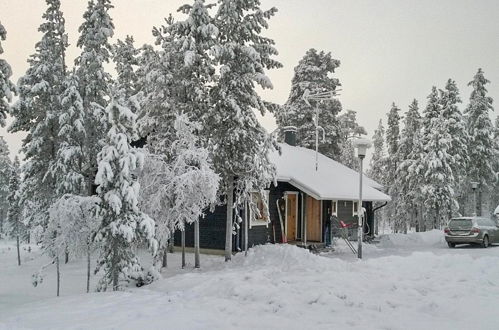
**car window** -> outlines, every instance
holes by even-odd
[[[451,229],[454,228],[460,228],[465,229],[470,228],[472,227],[472,223],[471,219],[451,219],[450,223],[449,221],[449,226]]]

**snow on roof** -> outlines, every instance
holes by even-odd
[[[494,212],[494,214],[499,214],[499,205],[498,205]]]
[[[277,151],[270,154],[270,158],[276,166],[277,170],[277,180],[290,183],[318,200],[357,200],[359,196],[359,173],[319,153],[318,158],[318,171],[315,170],[315,151],[307,148],[291,146],[282,142],[280,145],[282,152],[281,156]],[[389,201],[390,197],[378,190],[382,188],[380,184],[368,178],[364,174],[363,189],[363,200],[370,201]]]

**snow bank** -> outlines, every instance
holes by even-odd
[[[380,236],[380,242],[378,246],[381,248],[394,248],[417,247],[426,247],[441,246],[445,245],[445,240],[444,236],[443,231],[439,230],[433,230],[426,232],[417,232],[405,234],[398,234],[394,233]]]
[[[318,256],[291,245],[267,245],[252,248],[246,258],[242,253],[235,256],[232,262],[224,263],[222,257],[208,267],[166,278],[147,287],[115,293],[96,293],[49,299],[17,308],[0,311],[0,328],[13,329],[90,329],[284,329],[424,329],[496,329],[497,309],[496,305],[499,300],[499,248],[442,250],[446,253],[441,256],[432,252],[415,252],[407,256],[396,255],[353,261]],[[419,237],[419,243],[430,244],[437,241],[433,233]],[[405,241],[392,240],[392,244],[410,244]],[[395,253],[399,249],[387,249]]]

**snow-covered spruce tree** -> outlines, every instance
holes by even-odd
[[[275,114],[278,127],[281,128],[288,126],[293,126],[297,127],[297,143],[301,146],[309,148],[315,148],[315,130],[314,119],[317,105],[320,111],[319,120],[319,125],[324,128],[326,135],[326,141],[319,144],[319,151],[327,156],[337,160],[340,159],[341,149],[341,144],[345,142],[341,139],[341,127],[337,115],[342,109],[341,103],[337,100],[325,101],[315,104],[315,101],[311,101],[312,106],[309,106],[302,98],[306,89],[313,93],[336,90],[341,85],[338,79],[332,76],[340,65],[340,61],[333,58],[330,52],[319,51],[315,49],[309,49],[295,68],[290,94],[284,106],[280,107]]]
[[[494,187],[492,190],[491,201],[490,207],[493,211],[499,204],[499,116],[495,119],[494,142],[494,149],[495,155],[494,159],[495,159],[493,166],[495,176]]]
[[[478,194],[478,206],[477,214],[482,215],[482,203],[485,198],[484,194],[488,195],[491,188],[491,184],[495,178],[493,168],[494,156],[494,146],[493,137],[494,127],[490,118],[489,112],[494,110],[492,105],[493,99],[487,95],[486,85],[490,82],[484,76],[483,70],[479,68],[473,79],[468,85],[473,88],[468,105],[465,111],[466,121],[466,126],[469,136],[468,152],[471,160],[467,170],[468,178],[468,182],[473,181],[479,182],[480,186]]]
[[[444,90],[440,90],[440,103],[442,108],[441,110],[444,117],[448,122],[449,132],[452,138],[450,154],[454,155],[455,159],[455,163],[452,167],[452,169],[456,183],[455,191],[457,195],[456,198],[460,203],[458,204],[464,203],[465,196],[470,194],[469,193],[466,188],[470,186],[465,183],[467,164],[469,160],[468,155],[468,136],[463,116],[458,107],[458,103],[462,103],[459,96],[459,91],[454,80],[450,79],[447,82]],[[448,216],[450,219],[456,210],[448,209]]]
[[[374,149],[372,157],[370,163],[370,167],[367,172],[368,177],[374,180],[383,185],[385,185],[385,178],[386,174],[385,165],[386,160],[385,143],[385,131],[382,120],[380,119],[378,126],[374,133],[373,138],[373,145]]]
[[[22,220],[21,215],[20,192],[20,166],[18,157],[16,156],[12,167],[11,172],[8,189],[9,189],[8,202],[8,206],[7,217],[9,229],[9,237],[16,237],[17,257],[19,266],[21,265],[20,248],[20,240],[25,238],[26,234],[26,229]]]
[[[66,74],[65,54],[68,43],[65,30],[64,19],[59,0],[47,0],[47,9],[43,16],[44,21],[38,29],[42,34],[42,38],[35,46],[35,52],[28,61],[29,67],[25,75],[20,78],[18,83],[19,99],[12,109],[12,114],[15,118],[9,129],[12,132],[24,131],[28,133],[23,142],[22,151],[25,156],[25,163],[23,167],[23,179],[25,183],[22,200],[32,199],[37,207],[28,219],[31,229],[41,233],[46,228],[48,216],[47,212],[48,208],[55,198],[56,180],[51,170],[59,146],[58,133],[58,118],[61,107],[60,99]]]
[[[339,160],[342,164],[347,166],[355,170],[359,170],[359,163],[357,158],[355,155],[355,149],[353,143],[353,139],[362,135],[366,135],[367,133],[364,127],[360,126],[357,122],[356,115],[356,111],[351,110],[347,110],[347,112],[337,117],[340,124],[341,131],[341,135],[340,154]]]
[[[391,225],[392,225],[395,232],[403,231],[403,228],[399,226],[401,222],[397,222],[395,218],[395,212],[398,204],[398,200],[400,193],[395,181],[396,181],[396,170],[399,164],[398,153],[400,138],[400,122],[401,118],[400,113],[400,109],[393,102],[391,108],[388,114],[387,124],[386,139],[388,154],[386,160],[386,187],[388,193],[392,199],[392,202],[385,208],[386,216]]]
[[[219,5],[215,18],[219,30],[218,43],[214,52],[216,62],[220,69],[218,78],[211,91],[212,108],[202,116],[203,134],[207,139],[217,173],[221,175],[222,182],[220,194],[226,196],[227,216],[225,255],[226,262],[232,258],[232,237],[234,229],[242,219],[236,214],[237,220],[234,224],[234,210],[249,203],[253,208],[254,204],[250,196],[252,191],[259,190],[262,194],[264,188],[268,187],[275,177],[275,168],[268,157],[269,151],[276,148],[275,141],[258,122],[254,112],[258,111],[263,115],[266,111],[266,104],[256,92],[255,83],[263,88],[273,88],[270,79],[265,75],[265,70],[281,67],[281,64],[272,58],[277,53],[273,40],[261,35],[262,30],[268,27],[268,20],[276,13],[277,9],[264,10],[260,9],[260,1],[226,0],[218,0]]]
[[[380,118],[378,126],[374,133],[372,140],[374,149],[370,163],[369,168],[366,173],[368,177],[383,185],[386,190],[386,162],[385,139],[385,131],[382,120]],[[380,224],[385,221],[384,210],[376,213],[376,218],[374,232],[376,234],[378,234]],[[375,207],[381,206],[383,203],[375,203]]]
[[[8,202],[9,186],[9,182],[12,169],[12,164],[9,157],[9,151],[8,146],[3,137],[4,136],[0,136],[0,238],[4,231],[4,221],[7,216]]]
[[[415,226],[419,228],[417,220],[418,219],[419,199],[419,191],[420,179],[412,173],[411,169],[418,157],[418,153],[420,149],[421,129],[422,122],[417,100],[414,99],[405,115],[404,123],[404,127],[401,132],[397,158],[399,163],[396,169],[394,184],[398,187],[399,196],[395,210],[395,219],[397,228],[401,228],[405,234],[407,231],[408,227]]]
[[[167,25],[155,30],[156,43],[161,45],[162,50],[152,62],[152,72],[148,75],[156,86],[152,88],[152,92],[147,97],[149,104],[145,110],[149,113],[149,121],[159,116],[164,120],[159,125],[157,120],[153,120],[157,128],[149,135],[148,140],[151,152],[159,151],[164,154],[177,134],[173,128],[173,123],[177,114],[184,113],[188,114],[193,118],[200,118],[208,111],[211,104],[209,95],[210,87],[213,83],[215,72],[215,65],[211,51],[217,40],[218,30],[214,23],[214,19],[209,13],[210,6],[205,5],[204,0],[195,0],[192,5],[183,5],[178,10],[188,17],[175,23],[171,17],[167,21]],[[164,86],[161,90],[157,90],[159,86]]]
[[[424,131],[429,133],[423,136],[422,143],[424,152],[421,162],[422,173],[423,177],[421,179],[423,185],[421,191],[426,209],[426,217],[430,222],[432,228],[436,229],[440,228],[442,224],[442,220],[448,216],[448,210],[457,206],[457,202],[454,197],[455,179],[451,168],[455,165],[455,157],[449,152],[452,148],[452,139],[449,128],[449,121],[441,114],[437,117],[425,118],[424,123]]]
[[[144,46],[139,57],[139,67],[137,71],[138,81],[140,92],[139,96],[140,106],[140,110],[138,114],[138,133],[141,138],[147,138],[148,150],[152,153],[162,154],[167,149],[174,137],[173,125],[175,114],[175,108],[173,102],[174,93],[172,91],[174,87],[178,68],[182,65],[177,52],[173,49],[173,43],[168,35],[163,35],[162,32],[165,27],[159,29],[155,28],[153,31],[157,39],[156,43],[161,45],[161,50],[156,50],[151,46]],[[171,17],[167,20],[167,24],[171,24],[173,19]]]
[[[7,113],[9,113],[10,108],[9,104],[12,100],[12,96],[16,93],[16,89],[14,84],[9,80],[12,74],[12,70],[10,66],[4,58],[0,58],[0,127],[4,127]],[[6,40],[7,33],[5,27],[0,23],[0,56],[4,51],[1,42]]]
[[[97,170],[97,161],[96,157],[102,147],[102,142],[108,129],[107,116],[104,111],[108,102],[111,78],[110,74],[105,71],[104,65],[110,61],[112,48],[109,41],[114,32],[114,25],[108,11],[113,8],[110,0],[90,0],[86,11],[83,16],[84,21],[79,28],[80,35],[76,45],[83,51],[75,61],[79,87],[79,93],[83,102],[84,116],[84,125],[86,134],[85,143],[85,162],[81,166],[85,171],[84,175],[86,179],[86,195],[90,196],[94,193],[93,188],[95,174]]]
[[[137,94],[138,84],[138,77],[136,71],[139,64],[139,56],[140,50],[134,47],[134,40],[132,36],[126,36],[125,41],[119,40],[113,46],[113,61],[116,67],[117,77],[116,81],[120,89],[123,90],[125,98],[128,102],[131,109],[136,113],[139,106],[135,98]]]
[[[68,252],[75,257],[80,257],[85,256],[87,259],[87,294],[90,289],[91,259],[91,254],[95,249],[96,245],[93,239],[100,225],[101,219],[98,215],[100,199],[96,196],[80,196],[69,194],[65,194],[50,206],[49,211],[49,223],[47,232],[54,233],[54,237],[46,236],[45,246],[49,256],[53,258],[57,257]]]
[[[77,194],[86,194],[86,184],[84,167],[90,155],[86,155],[86,139],[85,114],[83,106],[83,102],[79,93],[79,87],[78,78],[74,72],[69,74],[64,83],[64,90],[61,96],[61,109],[58,120],[59,122],[59,145],[52,171],[57,179],[57,192],[61,195],[66,193]]]
[[[117,90],[106,109],[106,113],[110,128],[101,151],[98,155],[98,170],[95,183],[98,185],[97,192],[100,199],[100,215],[102,219],[95,239],[101,246],[96,273],[103,270],[103,276],[99,282],[98,290],[106,290],[110,285],[114,292],[122,287],[122,281],[127,281],[131,278],[140,277],[141,268],[138,258],[135,254],[134,247],[141,239],[145,239],[155,254],[157,243],[154,238],[155,228],[155,223],[148,215],[140,211],[138,205],[138,197],[140,186],[133,173],[141,169],[143,162],[143,155],[139,150],[129,146],[136,131],[136,116],[127,106],[123,90]]]
[[[145,164],[140,176],[141,191],[140,198],[141,209],[156,220],[156,238],[159,244],[159,253],[155,259],[155,267],[157,271],[162,266],[161,259],[166,258],[167,241],[176,229],[184,230],[185,224],[191,224],[201,218],[208,207],[216,202],[220,178],[214,171],[209,155],[208,150],[199,144],[199,137],[195,134],[201,128],[198,123],[189,121],[187,115],[178,115],[174,125],[176,136],[168,153],[164,155],[159,155],[148,153],[145,159]]]

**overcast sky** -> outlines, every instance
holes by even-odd
[[[491,96],[499,103],[499,0],[422,0],[404,1],[398,0],[344,1],[322,0],[262,0],[262,9],[276,6],[280,12],[270,22],[270,28],[265,34],[275,39],[284,68],[268,72],[274,84],[274,90],[261,92],[270,101],[284,104],[288,95],[294,68],[307,49],[314,48],[331,52],[342,63],[336,74],[343,86],[340,98],[344,108],[358,111],[358,121],[365,126],[371,137],[380,117],[386,122],[386,113],[394,101],[405,112],[412,99],[417,98],[422,108],[433,85],[443,88],[448,78],[456,79],[465,107],[470,91],[467,85],[479,67],[483,67],[486,77],[492,82],[488,88]],[[44,0],[0,0],[0,20],[7,30],[7,41],[3,43],[5,52],[2,56],[12,65],[15,82],[27,69],[26,59],[34,50],[34,44],[41,38],[37,30],[46,5]],[[138,46],[152,41],[151,27],[161,25],[164,17],[173,12],[177,18],[176,9],[187,0],[113,0],[115,7],[111,13],[116,26],[115,38],[122,38],[129,33],[134,36]],[[71,63],[80,51],[75,46],[78,35],[77,30],[82,21],[82,16],[87,4],[87,0],[62,0],[71,45],[68,53]],[[4,128],[0,128],[0,133],[8,142],[12,152],[18,152],[22,136],[8,134]],[[275,122],[271,115],[262,119],[262,124],[269,130],[275,129]]]

